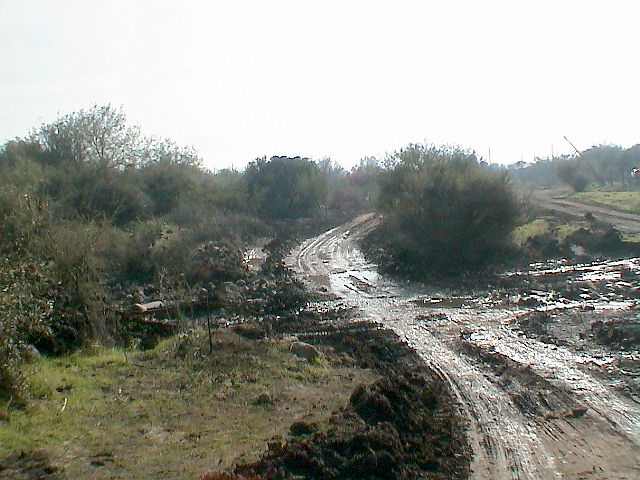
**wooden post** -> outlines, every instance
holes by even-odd
[[[209,353],[212,354],[213,350],[212,338],[211,327],[210,313],[207,313],[207,325],[208,329],[209,349]]]

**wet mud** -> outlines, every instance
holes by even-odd
[[[336,297],[321,304],[353,309],[355,320],[374,321],[391,329],[414,351],[424,365],[447,386],[467,423],[466,436],[472,450],[471,479],[621,479],[640,478],[640,407],[634,385],[638,353],[635,332],[637,305],[640,289],[640,259],[590,261],[584,264],[561,261],[533,264],[489,280],[489,286],[466,281],[463,289],[403,282],[380,275],[358,249],[358,239],[376,224],[374,216],[361,216],[349,224],[331,230],[302,244],[288,259],[288,263],[311,288],[323,288]]]

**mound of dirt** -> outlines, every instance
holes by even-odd
[[[375,369],[390,377],[415,368],[422,364],[415,352],[405,343],[401,341],[395,333],[373,322],[358,322],[353,324],[347,329],[326,327],[325,335],[312,337],[306,341],[331,345],[338,351],[345,353],[356,360],[362,367]]]
[[[566,237],[562,243],[563,247],[579,246],[591,253],[612,254],[623,252],[625,245],[622,239],[620,232],[611,225],[597,225],[592,222],[589,230],[584,228],[580,228]]]
[[[418,478],[449,479],[467,478],[467,462],[461,462],[457,454],[465,449],[464,435],[452,436],[451,432],[456,430],[443,384],[437,379],[413,372],[408,376],[382,379],[370,386],[360,386],[353,392],[349,404],[341,411],[334,414],[326,431],[302,435],[289,441],[275,440],[269,444],[268,452],[259,460],[252,464],[239,466],[237,473],[258,475],[262,479],[285,480],[296,478],[318,479],[381,479],[398,480]]]
[[[327,344],[357,360],[361,365],[381,371],[385,377],[370,386],[362,385],[354,390],[348,404],[342,409],[334,413],[327,424],[304,430],[295,428],[294,439],[275,438],[268,446],[268,450],[257,462],[237,466],[236,474],[253,475],[266,480],[315,479],[384,479],[405,480],[417,478],[438,479],[463,479],[469,476],[470,451],[464,431],[465,427],[446,384],[424,365],[416,368],[420,363],[417,355],[392,332],[371,324],[367,330],[360,324],[355,332],[329,328],[321,335],[306,339],[317,344]]]

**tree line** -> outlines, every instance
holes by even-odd
[[[226,282],[244,276],[243,249],[258,238],[277,236],[285,223],[307,218],[323,218],[353,214],[369,208],[369,188],[379,167],[368,161],[348,172],[329,160],[315,161],[301,157],[277,157],[256,159],[243,171],[228,170],[208,171],[194,148],[180,146],[171,141],[143,135],[139,127],[128,123],[123,112],[107,104],[68,114],[0,147],[0,344],[0,385],[0,397],[20,391],[19,364],[34,346],[43,353],[62,353],[96,339],[127,340],[113,307],[128,301],[141,291],[153,298],[171,300],[205,290],[214,291]]]
[[[634,168],[640,168],[640,145],[635,145],[629,148],[624,148],[618,145],[597,145],[576,154],[549,158],[539,158],[530,163],[518,162],[508,167],[509,174],[513,181],[522,184],[530,184],[538,187],[551,188],[567,185],[575,191],[583,191],[591,185],[598,187],[606,186],[610,188],[637,188],[639,184],[638,179],[632,172]]]

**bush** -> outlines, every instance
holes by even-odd
[[[400,272],[416,276],[446,274],[480,269],[499,259],[509,245],[509,238],[518,218],[518,204],[505,173],[478,162],[474,154],[455,148],[438,148],[430,146],[412,145],[388,158],[389,169],[380,176],[379,207],[385,214],[384,224],[369,237],[369,243],[383,248],[390,256],[386,265]]]
[[[579,192],[584,191],[591,181],[588,176],[580,167],[580,162],[575,159],[559,162],[556,167],[556,171],[559,179],[571,187],[574,191]]]
[[[322,172],[318,165],[309,159],[297,157],[273,157],[268,161],[264,159],[259,159],[249,164],[245,172],[245,178],[249,197],[256,206],[256,210],[260,217],[274,220],[291,219],[311,216],[320,212],[326,199],[326,174]]]
[[[55,170],[50,176],[45,185],[45,193],[55,200],[60,216],[67,218],[78,218],[86,221],[107,220],[118,225],[122,225],[149,217],[152,203],[150,198],[137,184],[137,179],[134,171],[120,171],[93,165],[80,165],[76,166],[66,165]]]
[[[4,258],[0,263],[0,328],[0,400],[9,400],[15,405],[22,405],[24,381],[20,373],[21,364],[33,350],[29,345],[43,338],[50,337],[49,320],[50,306],[45,294],[47,286],[44,281],[46,277],[45,266],[34,263],[17,263]]]

